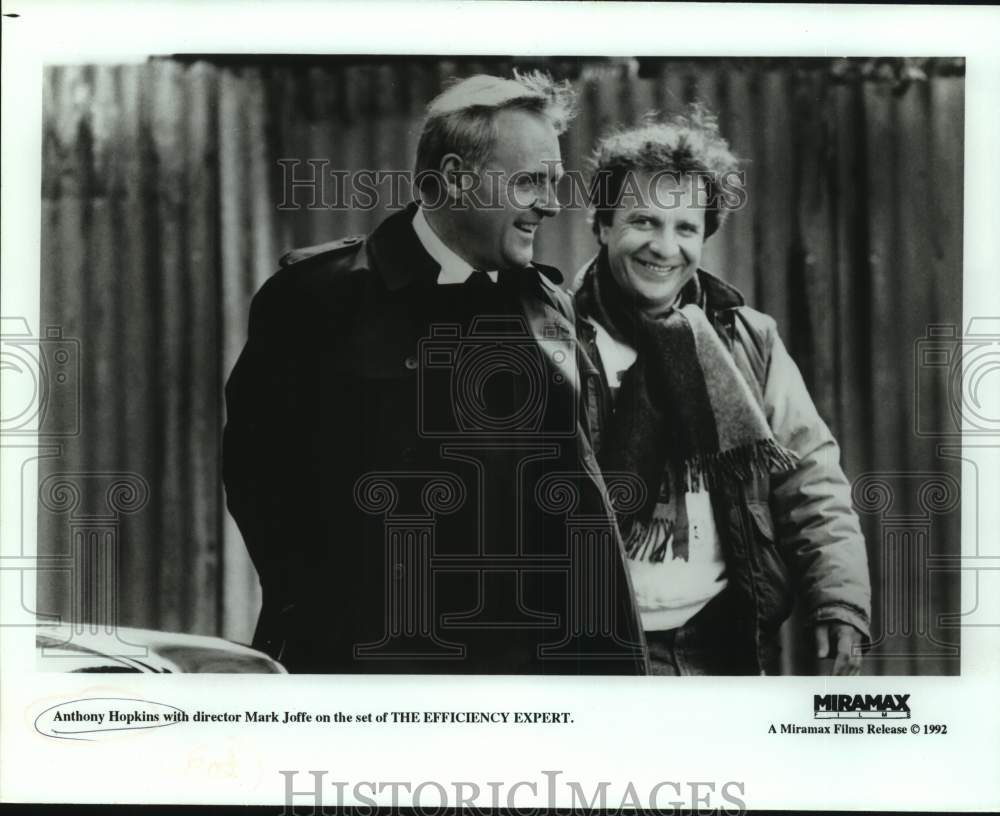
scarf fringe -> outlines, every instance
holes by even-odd
[[[781,446],[772,438],[754,442],[728,450],[713,453],[696,455],[685,462],[683,477],[685,492],[697,492],[714,489],[723,481],[734,480],[742,482],[750,481],[753,477],[786,472],[793,469],[799,460],[795,453]]]
[[[658,563],[665,560],[668,547],[673,539],[672,523],[665,519],[653,519],[647,524],[635,520],[630,527],[628,536],[623,541],[627,557],[631,560],[647,560],[653,563]],[[661,538],[660,542],[646,558],[649,551],[657,537]]]

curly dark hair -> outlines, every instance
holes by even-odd
[[[730,150],[728,142],[720,135],[716,117],[700,103],[693,103],[686,113],[677,115],[666,121],[659,121],[651,113],[640,126],[619,129],[599,140],[591,159],[592,168],[590,190],[591,204],[594,210],[593,228],[596,235],[602,224],[609,224],[620,201],[627,177],[631,172],[664,173],[679,178],[689,174],[704,179],[706,196],[705,237],[712,235],[721,225],[729,208],[727,197],[721,194],[727,182],[739,169],[741,162]]]

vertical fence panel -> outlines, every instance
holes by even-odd
[[[796,261],[789,284],[789,296],[792,319],[791,335],[793,356],[805,371],[805,379],[821,415],[829,422],[835,422],[834,376],[835,372],[833,357],[837,350],[834,331],[833,246],[830,240],[830,228],[832,224],[826,86],[826,76],[814,71],[801,70],[796,76],[794,105],[800,122],[796,151],[797,177],[796,181],[798,233],[794,254]]]
[[[81,389],[87,375],[85,367],[88,351],[82,320],[85,310],[83,274],[84,264],[86,203],[83,197],[86,187],[87,161],[77,142],[89,98],[82,67],[70,66],[47,70],[44,105],[43,146],[44,151],[42,247],[42,295],[40,305],[41,326],[28,326],[36,332],[50,326],[60,327],[65,337],[80,341]],[[66,616],[70,611],[71,580],[67,572],[38,571],[38,612]],[[69,532],[63,515],[39,511],[38,555],[68,555],[70,550]],[[65,439],[63,456],[39,462],[40,481],[58,472],[77,472],[83,467],[79,437]],[[75,406],[81,425],[84,421],[82,399]]]
[[[157,350],[156,407],[162,452],[160,467],[155,474],[161,535],[160,560],[160,625],[170,630],[182,630],[190,624],[190,600],[193,590],[189,580],[194,562],[190,524],[191,512],[187,483],[185,412],[191,396],[191,383],[185,365],[187,343],[184,334],[188,319],[184,286],[189,241],[186,229],[188,214],[187,181],[188,149],[186,127],[190,93],[184,82],[183,65],[170,61],[158,61],[153,64],[151,126],[156,174],[156,205],[155,220],[159,236],[158,266],[147,270],[157,278],[154,346]]]
[[[221,411],[219,396],[220,277],[218,267],[218,142],[216,130],[217,70],[207,63],[196,63],[185,74],[189,113],[186,124],[187,153],[186,186],[188,203],[184,228],[189,239],[183,276],[185,321],[183,334],[184,362],[191,393],[184,407],[186,489],[191,510],[190,529],[186,535],[193,547],[189,579],[192,590],[189,626],[196,632],[208,634],[218,631],[218,614],[222,502],[219,434]]]
[[[929,102],[928,87],[924,84],[910,88],[895,101],[897,120],[895,148],[899,170],[896,181],[899,241],[893,264],[896,268],[897,342],[910,353],[906,354],[911,360],[913,341],[924,334],[929,315],[934,311],[931,281],[933,270],[930,264],[933,254],[932,234],[939,226],[930,219],[931,200],[935,192],[930,186]],[[897,373],[898,386],[905,397],[900,402],[897,420],[902,433],[897,434],[898,452],[908,463],[920,457],[932,462],[934,455],[934,444],[926,445],[914,435],[914,402],[915,390],[914,367],[906,364]]]
[[[723,117],[726,113],[724,96],[727,72],[718,70],[718,66],[713,61],[699,60],[691,67],[685,87],[685,92],[689,101],[699,101],[715,114]],[[726,281],[733,282],[732,271],[738,265],[734,255],[733,234],[725,227],[707,241],[704,248],[702,259],[702,266]]]
[[[369,89],[366,85],[367,75],[364,66],[352,65],[336,73],[338,94],[333,101],[334,115],[326,120],[323,125],[330,124],[333,129],[331,140],[333,165],[337,168],[350,171],[367,169],[367,137],[364,110]],[[335,212],[335,218],[329,219],[324,216],[322,223],[326,229],[336,226],[336,234],[342,235],[364,233],[370,229],[370,214],[348,207]],[[311,238],[315,242],[325,240],[325,235],[315,231]],[[314,122],[309,125],[315,129],[319,124]]]
[[[725,274],[727,280],[743,292],[750,305],[760,307],[755,301],[756,291],[754,261],[756,206],[756,196],[748,196],[745,206],[732,214],[718,236],[712,240],[724,240],[726,261]],[[753,97],[752,90],[753,78],[747,65],[739,62],[733,70],[720,72],[720,77],[725,83],[724,105],[720,111],[720,131],[729,142],[734,154],[743,159],[752,159],[752,113]],[[754,183],[749,189],[757,189],[768,183],[766,178],[758,178],[753,174],[747,178]]]
[[[555,263],[554,254],[547,251],[548,236],[552,236],[551,246],[570,248],[561,267],[567,286],[573,286],[581,269],[597,251],[597,244],[589,224],[586,209],[586,184],[583,180],[593,144],[591,136],[593,125],[590,109],[583,103],[576,118],[560,141],[563,165],[567,175],[560,185],[560,201],[567,208],[548,223],[544,224],[538,235],[539,247],[538,258],[546,262]],[[595,94],[594,84],[588,77],[579,82],[581,102]],[[581,210],[574,206],[574,202],[585,209]]]
[[[755,272],[757,306],[775,318],[781,336],[789,340],[790,319],[787,295],[789,259],[793,223],[792,140],[794,132],[794,119],[786,90],[788,83],[787,71],[764,66],[760,79],[760,88],[755,125],[756,138],[753,144],[752,168],[747,171],[748,186],[747,195],[757,200],[754,227],[756,237]]]
[[[934,227],[931,233],[932,250],[929,267],[933,272],[928,283],[928,289],[933,295],[932,301],[939,308],[942,320],[960,320],[962,308],[962,290],[954,282],[960,280],[963,267],[963,162],[965,138],[964,131],[964,78],[956,76],[933,77],[929,85],[930,101],[930,127],[929,144],[931,181],[930,186],[930,220]]]
[[[344,158],[339,151],[340,126],[341,76],[328,68],[315,67],[302,74],[304,83],[299,92],[303,95],[303,104],[287,113],[291,119],[288,125],[306,135],[306,142],[300,142],[295,137],[293,143],[300,149],[294,150],[288,156],[301,162],[300,176],[307,178],[315,174],[321,181],[316,198],[318,204],[302,214],[309,228],[308,243],[323,241],[322,236],[338,234],[343,225],[335,219],[335,210],[327,209],[328,203],[343,200],[345,181],[330,172],[348,169],[349,165],[343,163]],[[303,190],[302,202],[307,206],[309,198]],[[309,165],[309,161],[326,163],[321,165]]]
[[[148,480],[158,458],[157,435],[153,406],[159,401],[156,389],[156,356],[150,334],[159,303],[155,294],[156,278],[150,272],[159,254],[155,225],[155,204],[149,148],[149,75],[151,66],[122,66],[119,75],[121,115],[117,126],[121,132],[115,161],[123,170],[123,185],[116,204],[116,246],[120,257],[118,286],[122,299],[118,335],[123,368],[118,384],[113,387],[124,403],[118,437],[122,453],[119,466],[122,470],[139,474]],[[157,593],[158,557],[149,555],[160,550],[160,530],[157,520],[148,507],[125,520],[122,551],[124,619],[140,625],[147,618],[150,599]]]
[[[962,77],[946,76],[933,79],[930,84],[930,118],[929,151],[933,158],[930,163],[929,232],[932,247],[927,285],[934,309],[929,321],[954,325],[963,333],[968,327],[962,316],[962,290],[955,282],[961,280],[963,267],[963,162],[964,130],[964,87]],[[941,428],[953,422],[948,404],[950,395],[945,388],[929,388],[925,377],[919,383],[922,410],[928,411],[935,426]],[[960,512],[954,512],[939,519],[934,531],[934,552],[956,554],[962,535]],[[953,573],[944,573],[931,583],[932,608],[954,609],[961,596],[961,578]],[[941,459],[942,468],[958,480],[961,476],[960,453],[954,451]],[[952,629],[947,634],[951,640],[960,634]],[[978,490],[978,486],[969,486],[966,495]],[[991,535],[987,531],[979,530],[972,535]],[[962,609],[972,608],[970,603],[962,603]],[[941,666],[941,672],[948,672],[949,666]],[[929,671],[924,664],[920,670]]]
[[[121,258],[117,244],[115,202],[121,191],[121,164],[116,160],[119,154],[121,114],[113,66],[99,65],[93,69],[89,115],[86,128],[77,137],[89,141],[90,183],[86,194],[89,213],[87,228],[88,235],[86,312],[87,332],[90,338],[88,378],[86,384],[87,406],[93,417],[93,433],[82,438],[88,469],[111,471],[118,459],[118,437],[120,397],[119,388],[120,315],[118,304],[120,294]]]
[[[246,337],[249,305],[255,286],[253,247],[247,227],[251,220],[247,213],[252,177],[247,171],[249,134],[243,120],[249,97],[242,76],[227,67],[220,72],[218,86],[218,116],[217,133],[219,156],[219,193],[221,333],[221,377],[215,388],[221,403],[223,378],[232,370]],[[256,575],[235,522],[229,514],[223,511],[222,550],[222,632],[234,639],[248,642],[253,633],[253,618],[259,609],[260,591]],[[263,263],[275,259],[259,259]]]
[[[928,323],[960,322],[960,311],[949,315],[935,299],[935,282],[935,259],[938,253],[936,237],[948,222],[938,220],[940,209],[938,198],[942,193],[935,187],[934,155],[932,151],[933,123],[931,86],[922,82],[901,92],[896,103],[899,124],[896,129],[900,172],[897,182],[899,214],[899,321],[897,339],[909,359],[913,361],[916,342],[926,335]],[[901,397],[897,415],[903,434],[897,453],[911,470],[919,471],[923,462],[927,471],[945,473],[959,479],[960,469],[957,460],[938,456],[939,439],[923,437],[916,434],[917,402],[925,406],[933,395],[919,392],[920,372],[916,365],[901,366],[896,383]],[[959,592],[959,576],[944,573],[927,577],[926,609],[919,612],[928,618],[930,633],[954,638],[958,631],[940,632],[933,613]],[[959,534],[957,513],[931,513],[928,553],[947,554]],[[930,504],[910,491],[901,507],[918,515],[926,512]],[[921,650],[928,650],[919,632],[914,640]],[[922,664],[932,670],[936,664],[926,658]],[[957,266],[951,268],[956,280],[960,277]],[[946,404],[948,395],[940,394],[939,399]],[[955,190],[953,182],[943,189]],[[911,660],[909,665],[914,668],[918,662]]]
[[[81,502],[75,513],[93,515],[107,512],[108,475],[116,469],[119,396],[118,386],[119,318],[118,254],[116,245],[113,204],[117,179],[114,144],[119,115],[114,85],[113,66],[100,64],[89,69],[85,76],[88,107],[76,135],[86,181],[80,193],[85,215],[83,226],[86,235],[84,257],[84,308],[83,331],[86,338],[82,390],[82,408],[87,419],[87,432],[80,437],[82,470],[88,474],[80,480]],[[86,552],[76,564],[89,563],[94,554],[93,543],[76,540],[72,543]],[[100,600],[95,597],[83,607],[93,619],[99,614]],[[114,555],[117,568],[123,561],[117,550]],[[82,569],[74,574],[74,581],[81,576]],[[119,548],[122,531],[119,527]]]
[[[878,83],[865,83],[863,87],[867,153],[872,158],[865,186],[865,199],[868,211],[869,245],[868,268],[869,296],[873,316],[879,316],[872,322],[868,345],[871,352],[871,399],[895,380],[895,370],[899,364],[900,350],[885,343],[884,315],[892,315],[897,303],[892,276],[892,266],[896,243],[896,225],[894,192],[896,183],[892,134],[892,99],[890,89]],[[897,415],[884,407],[873,412],[872,458],[874,469],[887,471],[893,464],[902,465],[895,440],[898,424]],[[868,544],[872,585],[881,588],[886,577],[882,558],[881,525],[869,515],[862,518]],[[873,595],[873,631],[884,631],[886,617],[880,603],[884,596],[880,593]],[[899,666],[898,673],[905,673],[905,669]]]
[[[857,78],[834,84],[830,89],[831,126],[834,223],[833,245],[835,260],[836,301],[833,305],[837,312],[836,331],[837,379],[834,384],[837,396],[838,436],[842,451],[845,468],[849,473],[861,473],[871,468],[868,454],[871,432],[871,404],[865,395],[871,390],[868,334],[871,330],[871,309],[867,268],[867,234],[864,221],[868,199],[858,181],[866,177],[867,167],[863,151],[860,86]]]
[[[633,113],[632,122],[637,123],[648,115],[658,115],[663,112],[660,109],[660,103],[657,97],[655,83],[647,78],[641,78],[633,74],[629,74],[628,83],[632,90],[632,107]]]
[[[40,326],[30,328],[37,330],[50,326],[63,326],[64,336],[71,336],[64,330],[62,309],[66,307],[66,284],[70,283],[63,274],[59,240],[62,199],[61,186],[63,145],[56,119],[63,70],[50,69],[43,72],[42,148],[45,171],[42,178],[41,201],[41,233],[40,262],[42,273],[42,295],[40,305]],[[37,575],[36,608],[39,613],[49,615],[61,614],[66,593],[65,585],[54,572],[39,571]],[[59,521],[52,513],[39,512],[37,528],[37,554],[48,555],[58,553],[62,545],[63,528]],[[57,463],[44,460],[39,463],[39,479],[40,483],[59,467]]]

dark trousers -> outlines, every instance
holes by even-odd
[[[651,674],[661,676],[702,675],[757,675],[759,671],[753,645],[745,635],[741,637],[739,633],[747,631],[747,627],[737,625],[741,612],[735,603],[731,592],[727,587],[683,626],[668,630],[645,632],[651,666]]]

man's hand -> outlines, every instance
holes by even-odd
[[[829,674],[849,676],[861,674],[861,654],[855,647],[860,646],[863,637],[861,632],[851,625],[837,621],[817,622],[815,629],[816,656],[820,659],[833,658],[833,664]],[[831,643],[834,647],[831,655]]]

